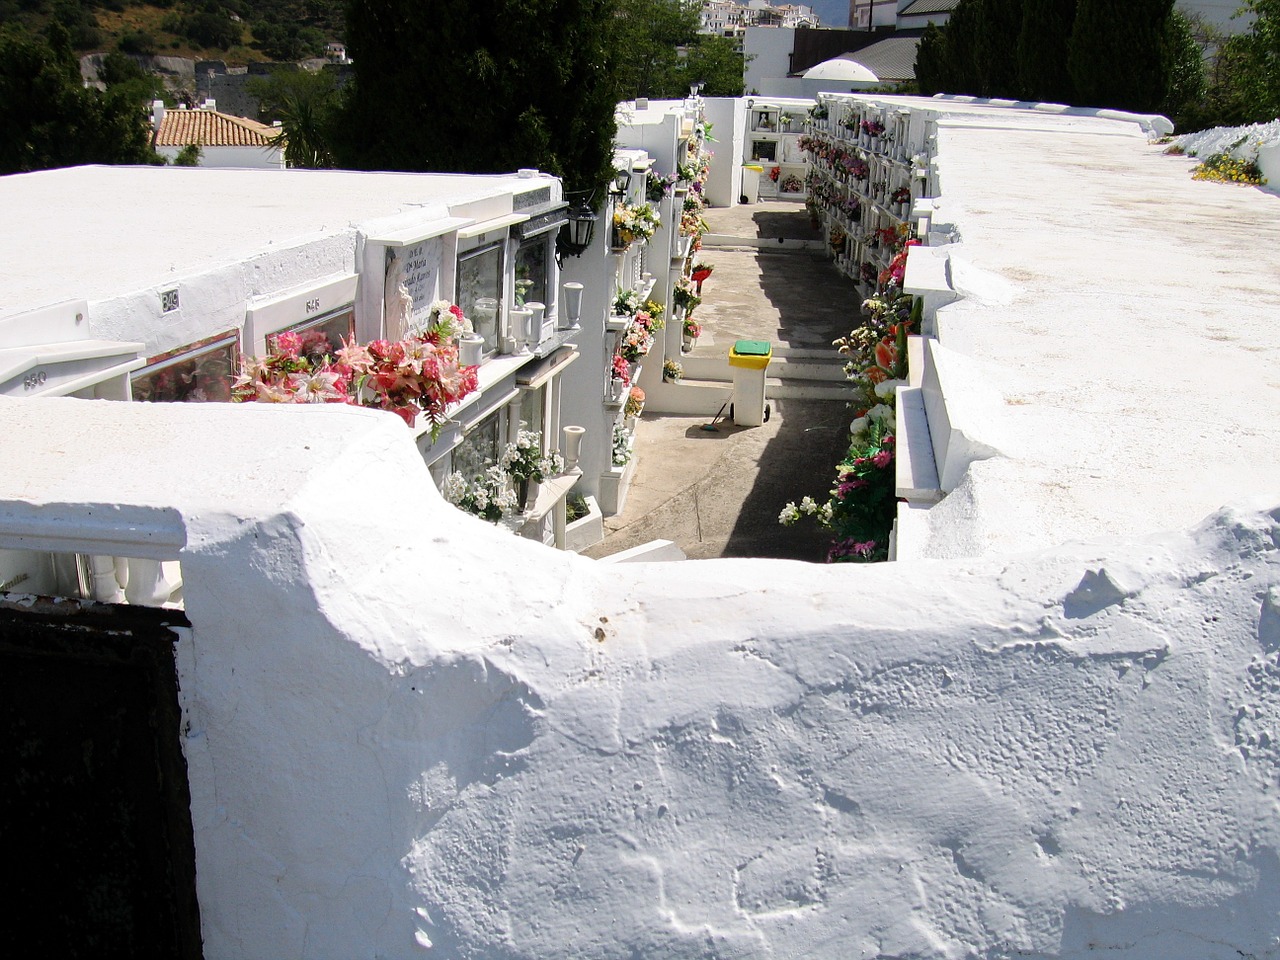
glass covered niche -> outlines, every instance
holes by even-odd
[[[133,400],[153,402],[229,402],[237,368],[238,338],[235,332],[225,334],[154,357],[130,378]]]
[[[471,319],[475,331],[484,338],[486,354],[496,352],[499,344],[499,322],[503,291],[503,243],[497,243],[459,254],[457,274],[457,301],[466,316]]]

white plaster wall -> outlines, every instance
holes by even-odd
[[[391,415],[356,408],[141,404],[5,400],[0,456],[24,470],[0,473],[0,547],[39,522],[101,536],[103,505],[112,505],[126,537],[178,530],[192,630],[179,646],[205,954],[210,957],[831,957],[1274,957],[1280,933],[1280,826],[1273,793],[1280,767],[1280,510],[1225,511],[1191,531],[1062,547],[1019,557],[852,567],[742,560],[609,567],[512,538],[439,502],[405,427]],[[173,463],[183,463],[189,483],[172,483]]]
[[[279,148],[212,146],[202,146],[199,166],[213,168],[283,169],[285,165],[284,155]],[[172,164],[181,152],[181,147],[162,147],[155,148],[157,154],[164,157]]]
[[[139,340],[146,344],[145,355],[152,356],[243,326],[250,299],[281,293],[338,272],[351,273],[355,268],[356,231],[352,230],[282,245],[277,249],[237,262],[230,262],[193,274],[171,273],[169,282],[159,282],[148,288],[89,303],[90,335],[107,340]],[[177,287],[180,309],[168,313],[162,312],[161,292]]]
[[[596,495],[599,489],[599,475],[610,467],[614,410],[606,410],[603,403],[606,387],[608,353],[606,349],[604,325],[612,303],[609,279],[615,266],[608,247],[611,227],[611,210],[607,201],[601,205],[591,247],[579,258],[565,257],[561,275],[562,282],[575,281],[583,283],[581,330],[576,339],[581,355],[568,376],[562,378],[561,423],[582,425],[588,429],[582,441],[580,464],[583,474],[575,489],[585,494]]]
[[[743,48],[747,61],[744,70],[744,91],[748,96],[757,93],[768,95],[761,85],[769,78],[786,77],[790,70],[790,57],[794,47],[794,28],[781,28],[747,27],[744,34]]]
[[[709,145],[713,153],[707,182],[704,187],[709,204],[716,207],[735,206],[741,195],[741,158],[743,154],[745,138],[745,98],[704,98],[705,119],[712,123],[716,142]]]

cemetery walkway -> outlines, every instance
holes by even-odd
[[[599,558],[658,538],[674,541],[690,559],[750,556],[823,562],[830,542],[828,532],[810,519],[788,528],[778,523],[778,514],[787,502],[809,494],[821,503],[832,485],[835,465],[847,450],[850,413],[844,400],[769,397],[772,417],[760,427],[738,427],[726,416],[713,432],[702,429],[712,418],[644,414],[636,433],[637,466],[623,512],[605,520],[606,539],[583,553]],[[706,211],[711,229],[698,260],[715,265],[695,314],[705,329],[694,354],[725,354],[736,339],[766,339],[778,346],[834,353],[832,340],[848,333],[861,306],[856,289],[814,245],[821,240],[802,204],[791,201],[768,201]]]

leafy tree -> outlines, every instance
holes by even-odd
[[[1254,15],[1253,28],[1249,33],[1233,37],[1224,44],[1219,66],[1223,75],[1218,78],[1213,92],[1231,112],[1235,122],[1264,122],[1280,117],[1280,0],[1246,0],[1244,10]]]
[[[240,25],[230,19],[225,12],[215,8],[200,11],[183,18],[181,22],[181,34],[200,46],[224,50],[236,45],[242,38],[242,31]]]
[[[140,29],[135,31],[127,31],[119,36],[117,46],[120,51],[126,54],[146,56],[154,55],[158,49],[156,40],[150,33],[145,30]]]
[[[56,21],[50,26],[48,39],[22,34],[8,27],[0,28],[0,175],[87,163],[150,163],[156,158],[149,144],[147,109],[150,97],[145,88],[132,82],[116,82],[103,91],[83,87],[69,32]]]
[[[618,96],[613,48],[616,0],[495,0],[481,9],[443,0],[348,0],[347,45],[354,62],[354,77],[335,132],[335,155],[340,165],[361,169],[497,172],[532,166],[564,177],[568,190],[593,190],[611,177],[614,111]]]
[[[1068,66],[1079,100],[1089,105],[1147,112],[1158,110],[1165,101],[1169,85],[1169,63],[1165,41],[1166,23],[1173,8],[1173,0],[1132,0],[1121,7],[1109,0],[1079,0],[1068,48]]]
[[[701,82],[705,84],[703,96],[735,97],[743,95],[744,56],[732,39],[726,37],[699,35],[688,46],[684,69],[685,83],[680,89],[663,92],[664,97],[681,97],[689,84]]]
[[[1167,91],[1160,111],[1173,120],[1176,128],[1182,128],[1188,116],[1198,110],[1206,91],[1206,79],[1204,67],[1204,50],[1196,38],[1191,19],[1175,8],[1166,22],[1164,44],[1169,67]]]
[[[285,147],[286,166],[297,168],[327,168],[335,165],[332,140],[340,99],[336,72],[277,69],[268,77],[253,77],[248,82],[249,92],[259,100],[259,118],[266,122],[280,121],[281,127],[277,141]]]
[[[700,19],[697,9],[681,0],[615,0],[618,10],[614,23],[618,57],[619,99],[633,99],[637,97],[662,98],[682,95],[687,92],[688,81],[679,50],[697,42]]]
[[[1074,102],[1074,88],[1067,66],[1067,48],[1076,12],[1076,0],[1024,0],[1023,15],[1016,46],[1019,84],[1023,97],[1030,100],[1061,103]]]

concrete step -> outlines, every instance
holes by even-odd
[[[766,397],[784,399],[812,399],[850,401],[857,395],[854,385],[846,380],[839,382],[787,379],[768,377],[766,381]]]
[[[781,354],[776,351],[768,370],[770,377],[782,381],[798,381],[841,384],[846,382],[844,371],[844,359],[832,350],[796,350]],[[728,383],[732,381],[734,368],[730,366],[726,356],[696,356],[684,355],[680,360],[685,372],[685,381],[708,381]]]
[[[844,359],[833,351],[827,351],[825,356],[815,357],[798,357],[793,354],[778,355],[777,351],[769,367],[769,374],[783,380],[801,380],[831,382],[842,382],[846,380],[844,372]]]

